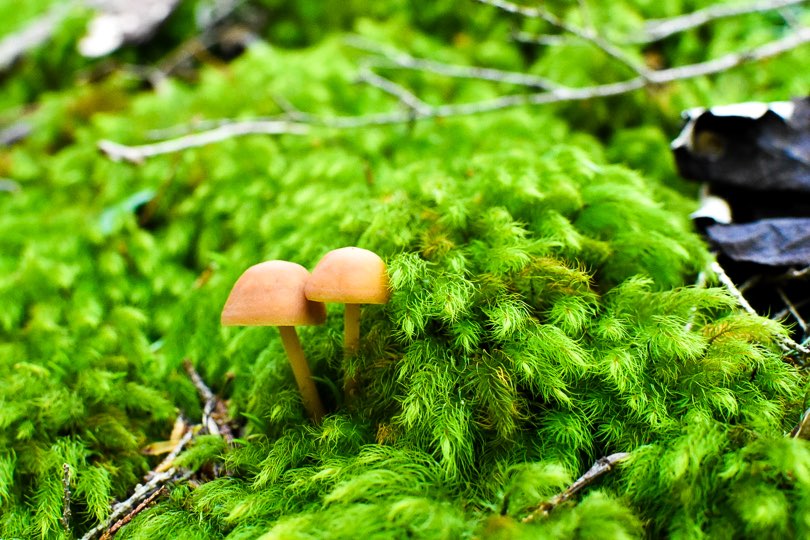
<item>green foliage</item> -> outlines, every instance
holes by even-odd
[[[689,286],[710,257],[685,216],[692,202],[668,184],[674,175],[660,120],[691,100],[721,93],[725,80],[655,90],[645,111],[639,95],[577,108],[517,109],[495,115],[342,132],[323,130],[306,137],[246,137],[147,161],[140,166],[111,162],[95,150],[99,138],[141,143],[151,131],[200,117],[273,115],[281,112],[273,96],[284,95],[303,110],[332,116],[390,110],[393,100],[377,90],[352,85],[356,55],[333,36],[313,48],[288,52],[258,43],[230,65],[202,71],[196,84],[168,80],[158,93],[138,92],[127,75],[43,97],[31,116],[34,134],[0,156],[0,175],[20,182],[20,192],[0,194],[0,369],[0,439],[0,537],[76,538],[109,515],[111,499],[122,499],[157,461],[140,453],[147,443],[167,439],[177,412],[199,417],[199,398],[180,365],[188,356],[245,427],[233,448],[211,435],[197,437],[176,463],[199,472],[200,484],[177,486],[118,533],[121,538],[510,538],[805,537],[810,485],[806,442],[783,438],[801,412],[805,380],[783,361],[775,341],[785,330],[771,321],[740,313],[724,290]],[[387,260],[393,294],[389,305],[363,307],[361,350],[344,360],[341,307],[331,306],[326,326],[299,329],[329,415],[317,427],[307,420],[275,328],[220,328],[219,312],[233,282],[245,268],[263,259],[288,259],[310,267],[327,251],[347,244],[373,249]],[[321,38],[325,29],[353,27],[359,32],[439,59],[512,69],[553,70],[575,82],[574,61],[608,79],[606,60],[574,46],[525,54],[504,41],[512,23],[483,6],[459,12],[457,2],[417,3],[388,24],[354,20],[366,4],[352,3],[330,14],[309,1],[288,5],[266,2],[280,18],[267,34],[296,46]],[[631,451],[631,458],[602,482],[532,524],[520,522],[537,504],[562,490],[602,455]],[[454,81],[414,73],[400,76],[434,103],[494,97],[505,89],[478,81]],[[671,1],[621,5],[616,27],[697,7],[704,3]],[[758,22],[746,19],[710,42],[719,51]],[[69,533],[62,524],[64,465],[69,466],[72,513]],[[692,33],[663,45],[689,61],[697,38]],[[362,391],[354,404],[343,403],[342,382],[347,374],[359,379]],[[783,70],[756,82],[764,91],[788,79]],[[599,134],[609,120],[613,134],[607,146],[581,128]],[[367,13],[382,19],[395,8],[378,7]],[[794,72],[806,59],[779,59]],[[751,43],[775,32],[770,21]],[[627,130],[644,118],[653,126]],[[27,85],[23,66],[13,79]],[[419,29],[442,29],[428,39]]]

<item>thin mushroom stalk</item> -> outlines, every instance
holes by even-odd
[[[311,371],[304,354],[295,326],[324,324],[326,317],[325,306],[321,303],[309,300],[305,297],[304,288],[310,273],[300,265],[284,261],[267,261],[251,267],[242,274],[235,284],[224,306],[221,319],[223,325],[260,326],[277,326],[297,385],[301,394],[303,404],[310,418],[317,423],[324,417],[324,408],[313,379]]]
[[[389,284],[385,264],[380,257],[371,251],[354,247],[347,247],[334,250],[326,254],[316,266],[305,288],[305,293],[308,299],[321,302],[345,303],[344,328],[344,394],[347,402],[351,402],[360,390],[357,378],[346,373],[347,360],[359,351],[361,304],[386,304],[389,298]]]
[[[345,304],[344,321],[344,353],[347,358],[357,353],[359,348],[361,307],[360,304],[349,304]],[[344,378],[344,395],[349,399],[353,399],[359,391],[359,384],[356,377],[346,374]]]
[[[278,326],[284,348],[290,362],[294,377],[302,397],[303,405],[314,422],[319,422],[325,414],[323,405],[313,380],[311,371],[305,356],[295,326]]]

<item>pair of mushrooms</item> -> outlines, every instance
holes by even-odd
[[[358,349],[359,336],[360,304],[386,304],[389,297],[388,279],[385,265],[381,258],[371,251],[354,247],[346,247],[329,252],[318,263],[311,274],[302,266],[291,262],[276,260],[262,262],[247,269],[235,283],[223,309],[221,321],[224,326],[277,326],[306,410],[313,421],[318,422],[324,415],[324,408],[314,383],[296,331],[295,326],[324,324],[326,317],[325,302],[345,303],[344,345],[347,356]],[[356,391],[356,381],[347,377],[344,384],[345,392],[350,395]]]

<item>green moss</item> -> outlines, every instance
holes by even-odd
[[[355,54],[335,36],[310,49],[292,52],[258,44],[226,68],[204,70],[196,84],[168,80],[158,93],[137,91],[124,75],[45,97],[30,118],[35,133],[0,157],[1,174],[19,181],[20,191],[0,195],[0,348],[0,392],[0,537],[78,537],[109,514],[111,499],[123,499],[157,461],[140,453],[147,443],[167,439],[177,412],[199,418],[199,400],[181,365],[189,357],[245,428],[232,448],[215,436],[199,437],[178,462],[200,471],[200,483],[179,486],[117,533],[122,538],[578,538],[806,536],[805,504],[810,498],[806,443],[782,437],[799,418],[805,389],[803,376],[784,362],[774,342],[785,330],[769,320],[742,314],[722,289],[690,287],[710,256],[688,222],[688,188],[669,185],[674,175],[660,121],[698,94],[721,95],[730,74],[709,83],[680,84],[681,98],[655,94],[643,110],[638,95],[619,99],[626,112],[607,116],[604,103],[587,103],[581,109],[521,108],[493,115],[340,132],[323,130],[306,137],[246,137],[156,158],[138,166],[109,161],[94,146],[101,137],[132,143],[146,141],[150,131],[202,117],[245,117],[279,113],[273,97],[282,94],[304,110],[325,114],[360,114],[391,109],[391,97],[353,84]],[[264,259],[288,259],[310,267],[327,251],[347,244],[373,249],[387,260],[393,293],[389,305],[364,307],[360,352],[343,361],[341,307],[331,305],[327,325],[300,329],[302,340],[330,414],[316,427],[307,421],[276,330],[265,328],[220,328],[219,313],[231,286],[245,268]],[[409,28],[416,50],[452,61],[477,61],[517,70],[525,57],[500,39],[509,27],[482,7],[467,25],[491,39],[473,46],[459,36],[452,48]],[[632,457],[594,488],[530,525],[520,522],[535,505],[563,489],[599,456],[628,451]],[[494,97],[501,89],[482,82],[450,82],[422,73],[407,80],[433,101]],[[457,17],[439,8],[409,15],[419,24],[454,26]],[[395,42],[402,38],[393,24],[356,23],[362,33]],[[62,527],[64,463],[71,469],[71,532]],[[803,58],[775,60],[789,67],[758,83],[763,92],[790,77]],[[339,391],[346,374],[358,378],[363,391],[350,408]],[[536,64],[569,72],[567,50],[560,49]],[[677,12],[680,1],[643,6],[637,17]],[[314,21],[326,15],[301,9],[289,16]],[[582,130],[598,134],[612,121],[610,144]],[[211,463],[229,474],[210,480]],[[670,47],[689,49],[691,34]],[[643,118],[651,126],[631,130]]]

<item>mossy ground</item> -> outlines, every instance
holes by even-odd
[[[461,538],[806,537],[810,532],[810,449],[805,441],[784,438],[804,410],[805,377],[785,362],[774,340],[786,330],[768,319],[747,316],[722,289],[690,286],[711,257],[686,217],[693,203],[673,173],[666,143],[681,106],[790,96],[810,66],[799,52],[707,81],[674,85],[616,100],[339,132],[324,130],[310,136],[244,137],[131,165],[107,160],[95,147],[102,137],[133,144],[147,140],[150,131],[202,118],[275,115],[280,94],[305,111],[324,114],[362,114],[396,107],[388,95],[352,83],[357,54],[333,34],[306,49],[293,51],[258,43],[230,64],[204,68],[195,82],[172,80],[152,92],[121,70],[97,82],[46,93],[28,84],[37,62],[22,65],[10,84],[26,89],[8,100],[36,99],[31,137],[0,154],[0,175],[18,181],[20,190],[0,197],[0,538],[77,538],[109,514],[111,500],[124,498],[158,460],[140,452],[149,443],[167,439],[177,413],[200,417],[199,400],[181,365],[189,357],[244,429],[231,449],[218,437],[202,436],[179,460],[194,469],[221,462],[229,474],[206,482],[179,485],[117,533],[119,538]],[[363,308],[361,351],[343,361],[341,307],[330,305],[328,324],[299,331],[330,413],[318,427],[307,421],[276,331],[271,328],[221,329],[218,316],[231,286],[245,268],[265,259],[286,259],[311,268],[325,252],[350,244],[374,250],[387,260],[393,293],[390,304]],[[543,70],[573,85],[585,73],[604,73],[604,60],[555,48],[525,67],[520,50],[508,42],[509,21],[480,6],[459,22],[453,2],[435,11],[404,10],[394,22],[354,21],[352,12],[333,24],[449,61],[483,62],[502,68]],[[670,58],[692,61],[707,47],[715,54],[775,30],[771,18],[745,18],[708,37],[695,33],[665,44]],[[581,496],[531,525],[519,522],[532,507],[563,489],[598,457],[628,451],[632,457]],[[486,82],[454,82],[418,74],[407,81],[433,102],[492,97],[504,89]],[[621,7],[616,28],[642,17],[672,15],[696,5],[658,1],[654,7]],[[362,395],[349,407],[338,389],[347,371],[361,381]],[[63,464],[70,466],[72,515],[69,531],[63,527]],[[308,27],[293,9],[268,36]],[[292,42],[323,37],[313,29],[289,36]],[[449,30],[464,24],[470,28],[467,38]]]

